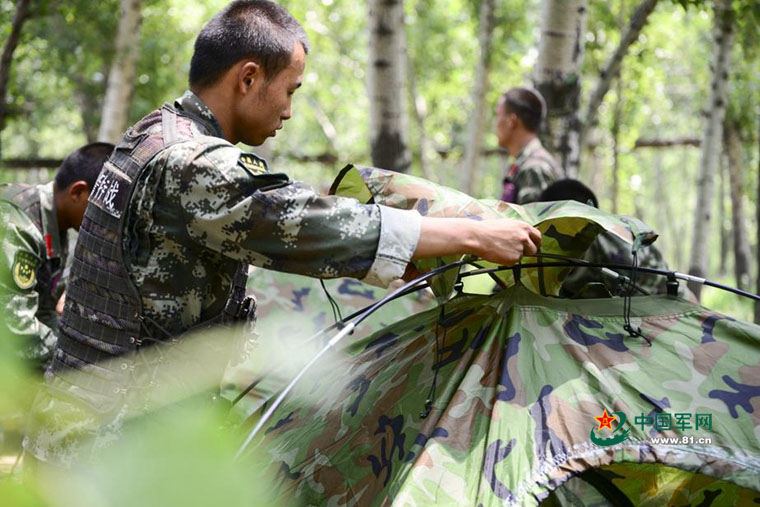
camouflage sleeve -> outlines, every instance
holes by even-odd
[[[0,253],[0,306],[3,310],[2,328],[15,342],[13,348],[18,351],[19,355],[37,365],[43,365],[49,358],[56,340],[55,331],[41,322],[37,315],[39,297],[36,289],[36,271],[42,260],[39,248],[42,241],[39,232],[32,222],[16,207],[4,202],[0,202],[0,239],[2,243],[2,253]]]
[[[177,164],[182,170],[169,172],[177,178],[177,201],[186,215],[187,231],[192,241],[237,260],[265,268],[323,278],[346,277],[362,278],[369,283],[384,286],[402,276],[418,242],[421,216],[416,212],[403,211],[374,205],[363,205],[353,199],[331,196],[319,196],[309,185],[290,181],[286,175],[268,172],[264,163],[260,169],[240,162],[241,151],[230,145],[219,145],[191,155],[183,162],[170,160],[183,154],[175,149],[167,161],[167,168]]]
[[[553,175],[553,170],[549,164],[540,160],[527,160],[524,166],[521,167],[515,179],[515,184],[517,188],[516,202],[519,204],[524,204],[537,201],[540,195],[555,179]]]

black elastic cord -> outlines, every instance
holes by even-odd
[[[445,314],[445,303],[440,305],[440,311],[439,318],[436,324],[435,335],[435,351],[433,367],[434,371],[434,375],[432,383],[425,402],[424,410],[420,413],[420,418],[423,419],[427,418],[431,411],[436,394],[437,383],[437,379],[442,359],[442,348],[440,343],[439,345],[439,330],[442,326],[443,330],[442,344],[445,344],[446,337]]]
[[[631,324],[630,319],[630,315],[632,308],[632,301],[634,289],[636,286],[636,280],[638,272],[638,252],[636,248],[632,252],[631,276],[625,288],[625,294],[623,298],[624,325],[623,328],[628,332],[630,337],[642,337],[651,348],[651,340],[644,335],[639,327],[634,328]]]
[[[335,323],[337,324],[339,329],[342,327],[342,317],[339,306],[333,298],[326,287],[323,279],[320,279],[319,281],[324,292],[332,309],[333,314]]]

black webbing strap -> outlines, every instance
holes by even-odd
[[[133,295],[130,283],[128,279],[92,265],[86,264],[77,256],[75,256],[71,270],[72,275],[78,276],[89,282],[115,292],[129,296]]]
[[[81,305],[88,309],[113,316],[120,319],[136,319],[138,308],[131,304],[121,303],[113,299],[98,297],[93,297],[92,293],[84,289],[78,284],[74,284],[66,287],[67,296]]]
[[[92,234],[85,229],[80,229],[78,240],[89,250],[98,256],[102,256],[114,261],[120,261],[120,247],[111,242],[102,239]]]
[[[74,310],[67,312],[65,324],[96,340],[92,340],[92,346],[110,355],[118,355],[132,350],[128,345],[131,337],[138,333],[134,330],[124,330],[115,328],[104,323],[94,321],[77,314]]]
[[[74,319],[67,315],[66,319],[62,320],[59,324],[61,332],[58,341],[58,347],[80,358],[86,363],[91,364],[106,360],[121,354],[131,352],[133,349],[126,345],[112,343],[98,340],[84,334],[86,332],[92,331],[88,325],[85,329],[79,329],[75,328],[71,325]],[[66,339],[63,339],[65,334]]]

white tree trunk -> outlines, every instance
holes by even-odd
[[[696,277],[706,277],[708,265],[707,248],[713,204],[714,182],[721,152],[722,128],[726,109],[728,76],[730,65],[730,57],[734,36],[734,17],[730,0],[716,0],[715,5],[713,33],[712,76],[707,115],[701,148],[700,167],[697,185],[697,196],[694,229],[692,239],[690,265],[689,272]],[[693,282],[688,285],[699,299],[702,285]]]
[[[101,121],[98,136],[99,141],[116,143],[128,126],[130,106],[136,80],[137,64],[139,52],[141,15],[141,0],[121,0],[121,10],[116,39],[115,56],[110,68],[105,98],[103,104]]]
[[[542,0],[541,33],[539,48],[539,53],[534,80],[536,87],[545,98],[548,106],[546,138],[552,151],[570,177],[576,177],[579,167],[568,165],[573,161],[578,161],[580,146],[580,126],[579,113],[581,82],[581,69],[584,53],[585,30],[587,7],[587,0]]]
[[[477,172],[480,160],[480,154],[485,128],[486,107],[485,100],[489,85],[489,66],[495,19],[495,0],[481,0],[481,7],[479,17],[479,27],[478,38],[480,51],[475,74],[475,80],[472,91],[472,101],[473,107],[469,123],[468,136],[461,168],[462,178],[462,189],[468,194],[472,194],[476,187]]]
[[[411,155],[408,145],[408,123],[404,90],[405,80],[406,52],[403,0],[370,0],[369,17],[370,46],[369,50],[368,87],[370,102],[370,134],[372,161],[374,166],[405,173],[411,164]]]
[[[732,223],[734,258],[734,271],[737,287],[743,290],[750,289],[750,261],[751,257],[747,233],[745,227],[744,197],[742,190],[744,186],[744,166],[741,140],[736,126],[732,121],[727,121],[724,126],[725,130],[724,140],[728,162],[728,166],[730,177],[730,192],[732,211]]]

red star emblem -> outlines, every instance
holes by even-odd
[[[596,431],[601,431],[604,427],[609,428],[609,430],[613,430],[611,423],[616,419],[616,416],[609,416],[605,408],[603,414],[604,415],[594,418],[600,423]]]

